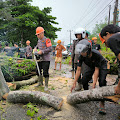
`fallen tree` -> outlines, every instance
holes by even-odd
[[[111,86],[107,86],[93,89],[82,91],[74,93],[71,93],[71,94],[67,96],[67,103],[72,104],[78,104],[83,103],[89,101],[95,101],[105,99],[106,96],[111,96],[115,95],[114,87],[115,89],[116,85],[115,85]]]
[[[20,87],[33,84],[37,82],[38,80],[38,76],[35,76],[29,79],[30,80],[25,80],[14,82],[13,81],[13,86],[10,87],[14,89],[19,89]]]
[[[9,89],[6,83],[5,79],[1,70],[1,67],[0,69],[0,101],[3,97],[5,99],[6,98],[8,93],[9,93]]]
[[[8,102],[13,103],[26,103],[30,102],[32,103],[43,104],[51,106],[57,110],[60,110],[63,103],[63,99],[61,98],[56,97],[49,94],[43,93],[44,92],[34,91],[13,91],[9,92],[7,99]]]

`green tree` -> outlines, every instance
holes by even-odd
[[[10,13],[10,9],[8,8],[7,3],[2,0],[0,0],[0,41],[7,41],[6,37],[7,31],[7,29],[5,29],[9,22],[10,21],[14,20],[13,19]]]
[[[90,34],[90,39],[92,39],[92,37],[97,37],[98,38],[98,42],[100,42],[99,35],[99,34],[103,27],[107,25],[107,18],[104,19],[106,20],[99,22],[101,23],[96,23],[94,28],[93,29],[91,36]]]
[[[8,1],[4,2],[11,12],[10,13],[10,14],[13,19],[14,20],[11,20],[7,19],[7,25],[5,26],[6,34],[6,39],[10,41],[11,42],[16,42],[21,43],[21,47],[23,45],[25,45],[26,40],[30,39],[29,40],[31,41],[31,45],[34,46],[36,44],[37,40],[36,36],[35,35],[35,31],[36,27],[40,26],[44,27],[45,31],[46,38],[47,37],[48,37],[53,40],[56,38],[57,38],[57,36],[55,32],[60,30],[60,28],[57,28],[52,25],[57,24],[59,23],[55,22],[56,18],[56,17],[51,16],[50,13],[52,9],[48,7],[41,10],[37,7],[33,6],[31,6],[30,2],[32,2],[32,0],[6,0]]]

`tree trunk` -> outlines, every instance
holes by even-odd
[[[107,86],[93,89],[89,90],[81,91],[82,92],[71,93],[71,94],[67,96],[67,102],[70,104],[78,104],[89,101],[95,101],[104,99],[105,96],[111,96],[115,94],[114,89],[116,86],[117,85],[112,85],[114,86]]]
[[[42,92],[36,91],[11,91],[8,95],[7,100],[8,102],[13,103],[26,103],[30,102],[32,103],[43,104],[51,106],[56,109],[59,110],[60,110],[63,102],[63,99],[61,98],[56,97]]]
[[[9,94],[9,89],[6,83],[5,79],[1,70],[1,67],[0,70],[0,101],[4,95],[5,97],[8,92]]]
[[[21,31],[21,48],[23,45],[23,31]]]
[[[14,84],[13,89],[18,89],[23,86],[30,85],[36,83],[38,80],[38,76],[35,76],[33,77],[28,80],[26,80],[14,82],[12,83]]]

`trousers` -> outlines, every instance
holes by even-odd
[[[84,73],[82,78],[82,82],[84,90],[88,90],[88,82],[91,80],[95,70],[95,68],[86,67],[88,68],[84,70]],[[106,86],[106,82],[107,84],[106,79],[107,73],[107,69],[99,69],[99,80],[98,78],[99,85],[100,87],[105,86]]]
[[[40,70],[40,74],[46,78],[47,77],[49,77],[49,71],[50,61],[40,61],[42,62],[38,62],[39,70]],[[36,70],[37,75],[39,75],[38,72],[38,70]]]

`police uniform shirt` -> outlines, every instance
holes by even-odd
[[[26,54],[30,56],[32,56],[32,48],[29,44],[29,46],[26,46]]]
[[[39,49],[39,52],[41,49],[42,53],[42,57],[43,61],[50,61],[50,53],[52,50],[52,46],[48,47],[46,45],[46,39],[48,38],[44,37],[42,40],[38,39],[38,42],[35,48],[38,49]]]

